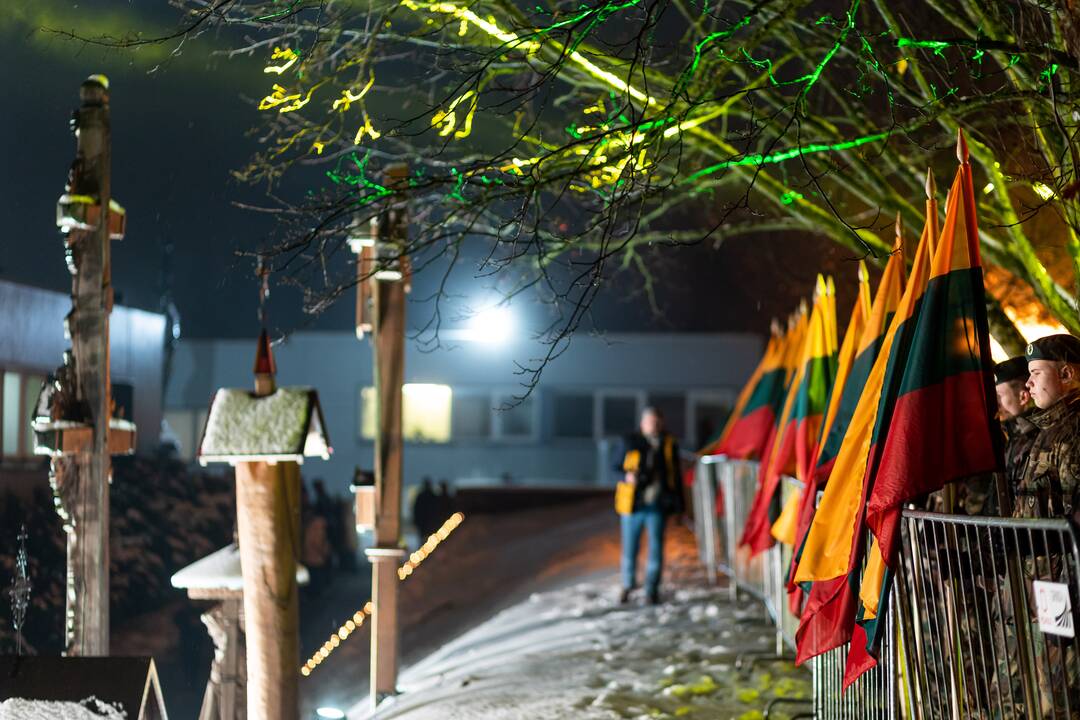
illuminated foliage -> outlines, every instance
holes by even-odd
[[[283,208],[293,224],[270,253],[303,281],[314,309],[356,280],[353,270],[328,271],[349,225],[407,196],[420,211],[405,251],[422,262],[456,257],[465,238],[489,243],[484,273],[520,266],[520,288],[540,286],[570,310],[551,337],[554,346],[576,328],[602,280],[621,267],[648,272],[645,250],[656,243],[720,242],[735,235],[792,230],[828,236],[857,255],[880,259],[888,252],[891,219],[898,210],[909,227],[921,226],[922,178],[928,164],[947,177],[954,165],[953,142],[958,126],[969,134],[978,183],[984,260],[1024,283],[1065,326],[1080,332],[1074,287],[1080,262],[1080,227],[1074,206],[1080,161],[1073,139],[1080,126],[1077,24],[1068,9],[998,0],[937,2],[748,0],[711,4],[682,0],[568,2],[371,0],[367,3],[237,0],[216,9],[219,21],[246,25],[258,38],[239,50],[266,54],[267,93],[258,106],[267,129],[267,146],[240,175],[272,186],[297,165],[325,164],[325,183]],[[402,158],[411,164],[410,182],[386,189],[372,170]],[[1016,348],[1003,313],[994,313],[1001,341]],[[697,227],[671,222],[675,210]],[[188,0],[195,13],[209,6]]]

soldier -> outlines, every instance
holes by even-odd
[[[1015,491],[1014,517],[1044,517],[1077,519],[1080,515],[1080,340],[1066,333],[1043,338],[1028,345],[1026,351],[1029,376],[1026,387],[1037,409],[1027,417],[1038,429]],[[1035,661],[1039,699],[1043,712],[1051,714],[1065,702],[1072,707],[1080,707],[1080,678],[1076,677],[1077,662],[1075,646],[1053,636],[1045,636],[1033,622],[1031,632]],[[1028,555],[1022,564],[1026,579],[1068,582],[1062,575],[1063,565],[1060,549],[1044,539],[1041,543],[1029,537],[1030,545],[1021,544],[1021,552]],[[1073,597],[1074,608],[1078,599]]]
[[[1006,435],[1005,452],[1005,476],[1010,499],[1018,485],[1038,429],[1030,420],[1030,415],[1037,411],[1026,386],[1029,376],[1026,357],[1018,356],[997,364],[994,369],[995,385],[1000,419]]]
[[[1026,353],[1029,375],[1026,386],[1038,410],[1027,418],[1039,429],[1016,490],[1017,500],[1014,517],[1072,517],[1080,511],[1080,340],[1065,333],[1040,339],[1028,345]]]

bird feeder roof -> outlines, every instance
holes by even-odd
[[[243,588],[241,558],[237,543],[230,544],[198,560],[180,570],[172,576],[171,583],[173,587],[190,591],[226,591],[241,592]],[[305,585],[309,582],[309,572],[303,565],[297,564],[296,577],[298,584]]]
[[[332,451],[317,393],[314,389],[305,387],[285,387],[263,396],[241,389],[219,389],[213,399],[199,445],[198,460],[203,465],[213,462],[302,462],[304,457],[317,456],[327,460]]]

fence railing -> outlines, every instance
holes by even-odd
[[[1075,637],[1080,599],[1080,547],[1070,521],[958,516],[908,509],[903,512],[901,560],[891,594],[878,665],[863,675],[845,691],[841,689],[848,647],[843,646],[811,660],[814,717],[851,720],[910,718],[918,720],[1080,718],[1080,645]],[[778,544],[756,557],[737,545],[757,484],[757,463],[708,456],[699,460],[693,492],[695,525],[701,558],[712,581],[725,574],[733,600],[741,591],[758,599],[776,630],[776,656],[793,649],[798,620],[788,607],[786,588],[791,549]],[[783,497],[801,489],[795,480],[784,479]]]

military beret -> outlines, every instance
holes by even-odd
[[[1017,380],[1026,380],[1028,376],[1027,357],[1018,356],[996,364],[994,370],[995,384],[999,384]]]
[[[1026,349],[1026,357],[1027,361],[1038,360],[1046,360],[1080,364],[1080,339],[1068,334],[1056,334],[1039,339],[1029,344]]]

